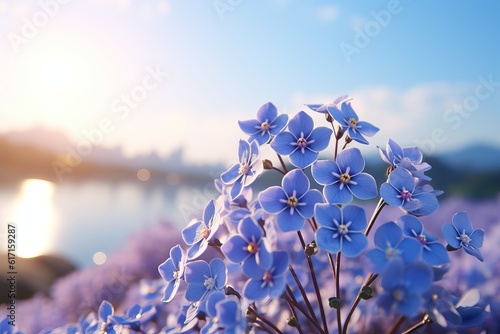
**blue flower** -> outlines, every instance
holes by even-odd
[[[419,242],[412,238],[407,238],[403,239],[403,233],[400,227],[393,222],[388,222],[381,225],[376,231],[374,237],[375,248],[367,252],[366,256],[372,262],[374,271],[380,273],[393,258],[397,257],[401,257],[405,263],[410,263],[415,261],[421,256],[422,248]]]
[[[317,189],[310,190],[310,184],[309,180],[303,171],[298,168],[286,174],[282,181],[282,187],[274,186],[268,188],[259,194],[258,199],[263,209],[268,213],[277,214],[277,223],[281,230],[285,232],[290,231],[298,231],[305,225],[305,219],[310,218],[314,215],[314,205],[323,201],[323,196]]]
[[[217,230],[220,224],[217,210],[216,209],[215,201],[212,198],[207,204],[204,209],[202,221],[193,221],[186,227],[182,231],[182,235],[183,239],[190,247],[187,252],[188,259],[194,259],[203,253],[208,246],[208,242],[210,241]]]
[[[346,99],[340,103],[336,104],[329,105],[326,107],[329,114],[339,123],[344,133],[346,130],[350,138],[362,144],[368,144],[368,141],[363,137],[366,136],[371,137],[379,131],[380,129],[367,122],[363,121],[359,121],[358,117],[351,105],[350,99],[348,100]]]
[[[455,249],[463,248],[467,253],[475,257],[481,261],[485,261],[479,250],[483,243],[484,235],[484,229],[473,229],[472,224],[466,212],[459,212],[454,215],[452,219],[453,224],[443,224],[442,228],[442,232],[445,239],[452,248]]]
[[[240,302],[236,296],[226,296],[222,293],[217,292],[212,294],[208,297],[206,310],[210,320],[202,329],[200,334],[219,333],[243,333],[246,331],[246,319],[241,309]]]
[[[179,244],[175,246],[170,249],[170,258],[163,263],[159,265],[158,270],[163,279],[168,283],[165,288],[164,295],[162,301],[166,302],[170,302],[173,298],[178,289],[181,279],[183,278],[186,259],[183,251]]]
[[[186,264],[185,273],[185,280],[188,284],[185,296],[186,299],[191,302],[203,301],[207,296],[216,291],[220,291],[225,287],[227,276],[227,271],[224,263],[220,258],[215,258],[210,261],[210,264],[201,260],[194,261]]]
[[[268,102],[261,107],[257,112],[257,119],[254,119],[238,122],[241,130],[250,136],[248,140],[250,142],[256,140],[260,146],[268,142],[272,135],[275,136],[283,130],[288,121],[288,114],[282,114],[278,116],[277,108],[272,103]]]
[[[402,314],[409,317],[416,316],[423,303],[422,295],[431,287],[434,278],[432,268],[422,262],[417,262],[405,265],[402,259],[398,258],[394,258],[387,266],[381,276],[381,285],[384,291],[377,301],[377,305],[386,311],[387,314],[392,313]]]
[[[243,295],[247,298],[253,301],[259,301],[265,299],[266,297],[275,298],[280,296],[285,289],[286,283],[286,275],[289,263],[288,253],[285,251],[276,251],[272,253],[273,259],[273,265],[268,269],[259,267],[249,268],[243,272],[250,278],[245,284],[243,288]]]
[[[380,194],[386,203],[393,206],[399,207],[411,214],[416,215],[428,215],[436,210],[440,206],[435,195],[429,192],[425,192],[423,188],[416,189],[416,184],[414,178],[409,171],[403,168],[397,168],[389,174],[388,181],[380,186]]]
[[[290,163],[296,167],[305,168],[317,160],[320,151],[324,150],[328,145],[333,130],[323,127],[314,128],[314,123],[312,118],[302,110],[292,118],[288,125],[288,131],[283,131],[276,136],[271,143],[271,147],[280,155],[289,155]]]
[[[0,323],[0,334],[22,334],[22,332],[18,331],[15,330],[15,326],[14,326],[8,323],[12,321],[13,321],[9,316],[5,316],[5,317]]]
[[[326,204],[317,204],[315,210],[315,216],[319,226],[315,234],[315,238],[318,248],[322,249],[330,253],[336,253],[340,252],[348,257],[354,257],[359,255],[366,247],[368,243],[364,231],[367,226],[365,211],[360,207],[352,205],[345,206],[341,210],[338,206]]]
[[[121,325],[126,326],[136,331],[140,330],[142,324],[144,324],[151,320],[156,314],[156,308],[152,305],[147,305],[143,307],[138,304],[133,304],[127,311],[125,316],[120,316],[114,315],[110,317],[112,322]]]
[[[242,192],[244,187],[250,185],[263,171],[263,165],[260,159],[260,155],[258,143],[255,140],[250,143],[240,139],[238,151],[239,163],[234,164],[234,165],[220,176],[221,180],[227,185],[233,185],[230,192],[231,200],[235,200]]]
[[[322,104],[306,104],[306,106],[315,111],[320,113],[327,114],[328,112],[328,107],[333,108],[331,107],[335,107],[339,108],[342,103],[346,101],[353,100],[348,95],[344,95],[335,99],[332,103]]]
[[[379,146],[378,149],[382,160],[390,165],[395,169],[399,167],[407,169],[413,176],[422,180],[431,180],[431,178],[423,174],[432,167],[428,164],[422,162],[423,156],[419,149],[415,146],[411,147],[402,147],[391,139],[389,139],[384,152]]]
[[[262,229],[254,220],[251,216],[247,216],[239,222],[238,229],[239,234],[233,235],[222,245],[221,249],[228,260],[237,263],[243,262],[243,267],[249,266],[251,268],[258,266],[268,269],[272,264],[272,256],[265,238]]]
[[[444,246],[438,242],[438,238],[429,234],[424,231],[424,227],[422,223],[417,217],[406,215],[399,218],[399,220],[404,226],[403,230],[405,235],[410,238],[414,238],[415,240],[419,241],[423,249],[422,256],[422,260],[429,265],[441,265],[449,262],[448,254]]]
[[[120,325],[112,322],[112,317],[114,314],[114,309],[112,304],[106,300],[103,300],[100,305],[98,311],[98,315],[100,322],[96,322],[87,328],[87,332],[92,333],[96,332],[96,331],[100,330],[104,333],[115,334],[121,332],[119,329]]]
[[[319,184],[324,185],[323,193],[327,201],[332,204],[345,204],[353,201],[353,195],[360,199],[367,199],[374,198],[377,194],[377,187],[375,179],[370,175],[362,172],[365,166],[364,159],[359,149],[355,148],[352,148],[341,151],[338,155],[336,161],[326,160],[317,161],[312,165],[311,170],[313,177]]]

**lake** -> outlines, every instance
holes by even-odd
[[[14,224],[16,229],[17,256],[31,257],[43,254],[55,254],[65,257],[81,268],[105,261],[106,255],[123,247],[128,237],[135,232],[163,221],[170,221],[181,229],[194,217],[201,217],[200,213],[209,199],[218,196],[212,182],[189,185],[179,184],[174,178],[163,184],[153,184],[146,182],[117,181],[117,182],[96,181],[54,183],[42,180],[28,179],[9,185],[1,185],[0,190],[0,223],[2,227],[0,234],[1,244],[6,245],[7,224]]]

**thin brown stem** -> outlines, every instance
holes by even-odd
[[[341,252],[337,252],[336,263],[336,274],[337,274],[335,278],[336,290],[336,297],[340,300],[340,268],[341,256]],[[341,310],[341,304],[337,309],[337,319],[338,333],[341,333],[342,329]]]
[[[323,325],[325,332],[328,332],[328,326],[324,309],[323,302],[321,296],[321,294],[317,280],[316,275],[311,258],[311,257],[306,254],[306,256],[309,268],[310,273],[313,283],[316,295],[317,300],[320,310],[321,317]],[[305,242],[302,235],[300,231],[297,231],[298,236],[302,245],[303,249],[305,249]]]
[[[379,215],[382,210],[387,204],[383,199],[384,198],[380,198],[378,203],[371,218],[365,231],[365,235],[368,236],[375,222]]]
[[[361,296],[359,292],[350,308],[350,309],[345,321],[343,330],[343,334],[347,334],[347,331],[350,320],[361,299]],[[371,272],[370,274],[368,274],[363,284],[362,283],[362,287],[366,286],[370,286],[376,279],[378,276],[378,274],[373,275]]]
[[[289,295],[293,297],[293,299],[290,297],[285,295],[284,298],[298,309],[309,321],[318,331],[318,332],[323,334],[327,334],[321,327],[316,319],[312,316],[297,302],[293,296],[293,293],[289,287],[287,285],[287,291]]]
[[[290,301],[286,299],[285,299],[289,307],[291,313],[294,318],[296,319],[298,324],[297,327],[296,327],[299,333],[299,334],[303,334],[303,332],[301,326],[299,321],[298,323],[298,319],[297,314],[294,307]]]
[[[248,307],[248,310],[258,319],[264,323],[269,327],[273,329],[276,333],[281,334],[283,333],[270,321],[261,315],[254,309],[252,307]]]
[[[278,158],[280,162],[284,172],[286,173],[284,174],[288,173],[288,170],[281,155],[279,154],[277,154]]]
[[[290,272],[296,283],[303,298],[305,302],[309,312],[312,317],[316,317],[315,313],[305,291],[292,266],[290,264],[289,268]]]
[[[386,333],[387,334],[396,334],[396,332],[400,326],[404,323],[405,319],[406,319],[405,316],[401,315],[397,318],[397,320],[396,321]]]
[[[408,334],[413,332],[426,325],[431,323],[433,321],[429,318],[429,314],[425,314],[422,320],[416,324],[401,333],[404,334]]]

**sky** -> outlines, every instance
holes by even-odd
[[[309,103],[327,103],[344,94],[350,95],[359,118],[378,126],[381,130],[364,150],[374,150],[376,144],[384,147],[389,137],[404,146],[419,145],[425,153],[437,153],[478,142],[500,146],[497,130],[500,119],[500,4],[496,1],[420,1],[402,0],[353,2],[275,0],[269,1],[230,0],[186,1],[162,0],[44,0],[36,1],[0,1],[0,133],[24,130],[40,125],[67,134],[74,146],[91,137],[93,144],[109,147],[121,146],[128,156],[155,151],[166,156],[182,146],[188,163],[233,162],[237,157],[238,138],[245,138],[236,121],[254,118],[259,107],[267,102],[275,103],[280,113],[294,115]],[[311,112],[317,125],[324,121],[322,115]]]

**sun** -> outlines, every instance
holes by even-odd
[[[110,89],[108,65],[109,65],[109,56],[90,40],[80,40],[63,36],[49,36],[38,41],[34,41],[30,48],[22,52],[15,64],[14,68],[11,72],[12,80],[12,109],[17,113],[27,115],[36,116],[42,121],[56,123],[63,125],[70,124],[74,126],[83,122],[88,119],[88,115],[101,112]]]

